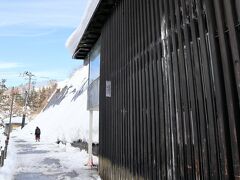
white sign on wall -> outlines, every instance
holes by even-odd
[[[106,97],[111,97],[111,81],[106,81]]]

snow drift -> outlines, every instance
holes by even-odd
[[[41,140],[55,142],[59,140],[68,143],[81,139],[83,141],[88,141],[89,117],[89,113],[87,110],[87,104],[88,66],[83,66],[73,74],[73,76],[69,79],[59,83],[56,91],[49,100],[47,105],[37,117],[26,126],[23,129],[22,133],[28,133],[33,134],[34,139],[34,132],[37,125],[41,130]],[[93,117],[93,142],[98,144],[98,112],[95,111]]]

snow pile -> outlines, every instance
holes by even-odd
[[[37,125],[41,130],[41,140],[55,142],[59,140],[68,143],[79,140],[88,141],[89,117],[89,111],[87,111],[87,88],[88,67],[84,66],[75,72],[75,74],[68,80],[59,83],[57,89],[55,93],[50,99],[48,104],[40,114],[32,121],[28,125],[23,128],[22,133],[28,134],[30,133],[34,138],[34,132]],[[94,112],[93,119],[93,142],[98,143],[98,112]]]
[[[0,168],[0,179],[3,180],[11,180],[15,169],[16,163],[16,150],[14,145],[13,142],[12,143],[10,139],[8,146],[7,158],[6,158],[4,162],[4,166]]]
[[[2,148],[3,150],[5,146],[5,142],[7,138],[8,137],[3,134],[3,129],[0,129],[0,151]]]

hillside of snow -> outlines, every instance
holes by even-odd
[[[83,141],[88,141],[89,117],[89,111],[87,111],[87,89],[88,67],[84,66],[78,70],[74,73],[72,77],[64,81],[59,83],[56,91],[49,100],[46,106],[38,116],[22,129],[22,133],[28,134],[32,134],[34,139],[34,132],[37,125],[41,130],[41,140],[55,142],[59,140],[68,143],[81,139]],[[99,119],[97,111],[94,111],[93,118],[93,142],[98,144],[98,125]]]

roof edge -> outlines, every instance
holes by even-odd
[[[91,0],[89,4],[88,4],[82,19],[79,26],[75,29],[71,35],[70,35],[65,44],[66,48],[69,50],[72,55],[73,57],[75,53],[80,40],[84,34],[84,33],[88,26],[91,21],[91,19],[94,14],[94,13],[99,5],[101,1],[102,0]]]
[[[92,0],[95,1],[90,12],[88,12],[92,15],[86,16],[83,22],[86,22],[80,24],[79,29],[77,29],[69,39],[68,43],[68,47],[71,47],[72,54],[72,58],[76,59],[80,59],[84,60],[87,56],[98,40],[101,35],[101,32],[104,25],[118,4],[122,0]]]

